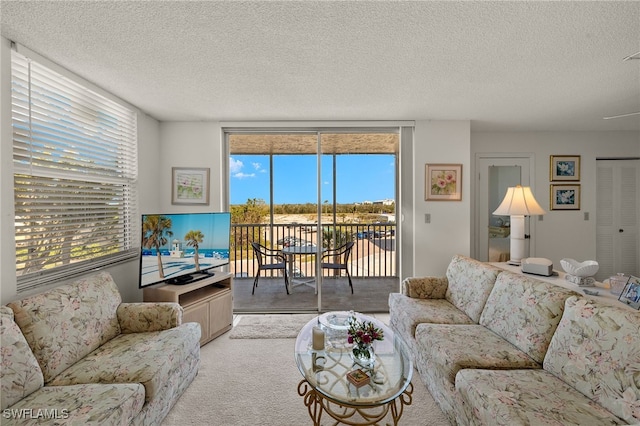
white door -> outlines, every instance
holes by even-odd
[[[640,238],[638,213],[640,213],[640,160],[597,160],[597,169],[596,259],[600,266],[595,279],[601,281],[619,272],[629,275],[640,276]]]
[[[476,156],[476,169],[478,173],[478,188],[476,201],[475,248],[476,258],[481,261],[509,261],[510,240],[507,228],[509,218],[501,218],[492,214],[504,198],[508,187],[512,187],[518,185],[529,186],[530,178],[530,157],[526,154],[520,157],[515,154],[508,156]],[[525,234],[529,234],[529,220],[527,217],[525,225]]]

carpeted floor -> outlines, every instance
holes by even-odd
[[[162,424],[166,426],[199,425],[237,426],[300,426],[313,424],[307,410],[296,390],[302,377],[294,360],[294,338],[261,339],[251,338],[230,338],[230,331],[201,348],[201,366],[198,376],[178,401]],[[415,426],[447,426],[447,421],[420,380],[415,371],[413,378],[414,389],[412,405],[406,407],[399,424]],[[306,320],[300,319],[301,327],[309,320],[308,314]],[[323,417],[323,425],[332,423]]]
[[[262,339],[295,338],[300,330],[307,322],[316,317],[316,314],[294,314],[288,315],[281,314],[277,315],[242,315],[229,334],[229,339]]]

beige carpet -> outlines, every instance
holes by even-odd
[[[238,323],[235,325],[230,333],[229,338],[234,339],[267,339],[290,338],[296,338],[300,330],[307,322],[316,317],[316,314],[292,314],[288,315],[281,314],[277,315],[242,315]]]
[[[294,356],[294,339],[230,339],[230,331],[201,348],[201,367],[198,375],[170,412],[162,425],[167,426],[198,425],[237,426],[300,426],[313,424],[301,397],[297,392],[297,387],[302,377],[297,368]],[[448,426],[447,422],[415,371],[413,378],[414,389],[412,405],[406,407],[400,424],[412,426]],[[323,425],[334,424],[323,417]]]

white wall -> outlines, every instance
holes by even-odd
[[[223,158],[223,152],[220,122],[162,122],[160,126],[160,138],[159,151],[161,155],[160,163],[161,177],[159,181],[162,188],[159,198],[161,211],[168,213],[215,211],[222,211],[223,201],[223,193],[226,189],[226,158]],[[187,167],[210,168],[210,206],[183,206],[171,204],[171,167]]]
[[[413,158],[414,175],[414,229],[415,233],[413,253],[402,253],[414,256],[414,270],[412,274],[402,273],[406,276],[425,276],[430,275],[443,276],[453,255],[457,254],[470,255],[471,194],[470,187],[470,121],[416,121]],[[462,164],[462,201],[425,201],[425,163],[447,163]],[[425,223],[425,216],[428,212],[431,216],[431,223]]]
[[[550,258],[555,267],[559,267],[561,258],[573,258],[581,261],[595,259],[596,173],[596,158],[619,158],[640,157],[640,132],[530,132],[528,133],[471,133],[471,159],[478,153],[518,152],[532,152],[535,157],[533,190],[539,203],[548,212],[541,221],[536,219],[535,234],[535,252],[530,256]],[[581,209],[574,211],[550,211],[550,187],[549,164],[551,155],[581,155],[581,161]],[[590,220],[584,220],[584,212],[589,212]]]

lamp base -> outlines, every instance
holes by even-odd
[[[517,266],[521,266],[521,261],[511,260],[510,260],[506,262],[508,263],[506,264]]]

